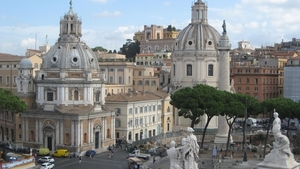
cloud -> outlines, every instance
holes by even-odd
[[[167,1],[162,4],[165,6],[170,6],[171,4],[171,3]]]
[[[102,17],[100,18],[105,17],[116,17],[121,16],[121,12],[119,11],[109,12],[111,11],[101,11],[103,12],[94,14],[94,17]]]
[[[244,26],[251,29],[255,29],[259,27],[259,23],[255,21],[248,23]]]
[[[22,47],[31,48],[31,49],[35,47],[36,40],[32,38],[26,38],[28,39],[24,39],[21,41],[21,45]]]

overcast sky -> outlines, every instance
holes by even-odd
[[[144,25],[156,25],[166,27],[170,25],[174,26],[178,29],[182,29],[190,23],[191,17],[191,6],[195,0],[73,0],[73,10],[82,20],[83,37],[80,39],[88,44],[89,47],[101,46],[109,50],[118,50],[126,41],[126,39],[132,39],[136,31],[142,31]],[[282,41],[290,41],[294,37],[300,39],[300,0],[206,0],[208,7],[208,23],[217,29],[221,35],[222,29],[222,22],[226,19],[227,29],[227,33],[229,37],[233,48],[237,48],[237,43],[242,40],[248,40],[254,48],[263,45],[273,45]],[[27,48],[34,49],[45,44],[46,35],[51,46],[57,41],[59,34],[59,23],[60,19],[69,9],[69,0],[6,0],[1,2],[0,9],[0,53],[7,53],[17,55],[24,55]]]

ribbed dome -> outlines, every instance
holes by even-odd
[[[177,50],[217,50],[217,43],[218,45],[220,39],[220,35],[217,30],[208,24],[200,22],[196,23],[192,23],[190,24],[185,28],[183,29],[177,37],[176,41],[174,45],[175,45],[174,49]]]
[[[32,66],[32,62],[27,58],[23,58],[20,62],[20,68],[25,69],[32,69],[33,67]]]
[[[98,64],[97,59],[93,52],[85,43],[81,42],[77,43],[56,43],[48,52],[44,57],[43,60],[42,69],[81,69],[86,70],[95,69],[99,69],[99,65]]]

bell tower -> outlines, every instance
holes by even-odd
[[[207,24],[207,5],[203,2],[201,1],[203,0],[198,0],[192,7],[192,16],[191,23],[201,23],[199,22]]]

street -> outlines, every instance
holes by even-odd
[[[79,161],[78,157],[72,158],[56,158],[55,156],[55,163],[54,161],[55,167],[57,169],[81,169],[86,168],[93,169],[97,169],[101,168],[102,169],[128,169],[126,158],[128,155],[128,151],[127,153],[124,149],[122,150],[118,149],[114,149],[114,156],[111,158],[108,157],[108,152],[104,152],[96,155],[92,158],[85,156],[84,155],[80,164]],[[41,156],[36,157],[40,159]]]

